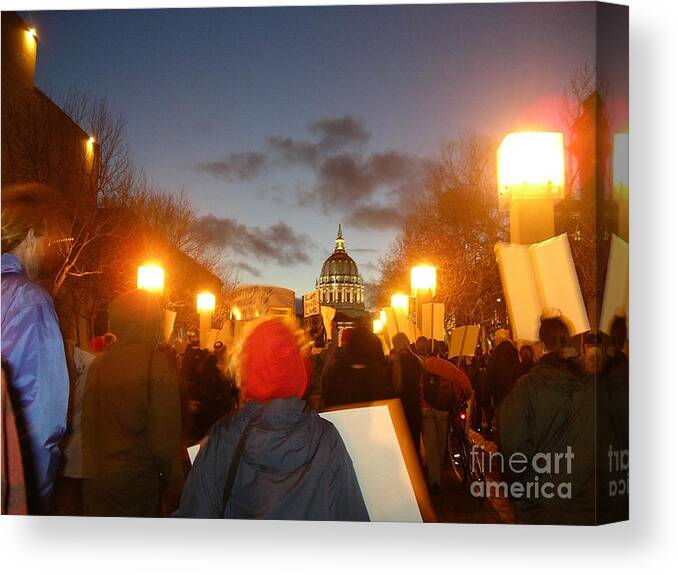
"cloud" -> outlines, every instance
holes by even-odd
[[[367,205],[363,205],[351,212],[348,217],[352,225],[358,228],[380,229],[380,230],[398,227],[403,222],[403,209],[391,206]]]
[[[398,227],[410,203],[410,198],[424,187],[425,159],[395,150],[366,154],[364,148],[371,136],[363,120],[353,116],[321,118],[306,124],[310,139],[298,139],[277,135],[269,137],[262,151],[231,154],[219,161],[200,163],[199,169],[228,180],[252,180],[267,166],[301,167],[311,170],[312,180],[298,185],[291,207],[320,209],[323,213],[349,217],[356,227],[384,229]],[[284,204],[285,200],[275,195],[274,200]]]
[[[216,177],[230,181],[250,181],[260,174],[266,166],[267,160],[266,155],[258,152],[239,152],[226,155],[222,160],[203,162],[196,164],[195,168],[199,171],[208,173]]]
[[[320,137],[320,146],[326,150],[333,150],[342,148],[344,146],[354,144],[363,144],[367,142],[371,135],[367,129],[363,120],[350,116],[345,116],[336,118],[323,118],[310,123],[309,130],[311,133]]]
[[[412,197],[424,187],[425,161],[417,157],[393,150],[362,156],[358,155],[338,154],[326,157],[320,164],[315,172],[315,186],[297,192],[297,205],[304,207],[319,206],[324,214],[338,213],[347,217],[351,224],[359,228],[388,229],[399,227],[411,203]]]
[[[234,263],[236,268],[247,272],[256,278],[261,276],[260,270],[243,261],[239,261]]]
[[[361,146],[369,140],[370,135],[363,120],[350,116],[341,117],[326,117],[309,123],[307,127],[310,134],[315,137],[315,141],[301,140],[279,136],[272,136],[267,141],[267,145],[275,160],[285,165],[303,165],[312,167],[316,166],[329,155],[341,151]]]
[[[301,263],[310,263],[311,259],[307,251],[312,243],[306,234],[297,234],[287,223],[279,222],[266,228],[247,226],[231,218],[218,218],[212,215],[201,217],[197,225],[210,236],[213,244],[218,248],[222,248],[234,254],[276,262],[281,265],[293,265]]]

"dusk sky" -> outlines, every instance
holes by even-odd
[[[594,4],[560,3],[413,6],[21,12],[38,30],[40,38],[36,84],[52,96],[74,88],[105,99],[126,120],[132,156],[154,184],[171,191],[184,191],[225,250],[224,257],[237,265],[241,282],[279,284],[295,290],[297,296],[312,290],[324,259],[331,253],[338,223],[342,221],[347,248],[368,282],[376,276],[378,260],[395,238],[402,204],[420,188],[421,160],[438,156],[441,145],[469,131],[498,138],[511,130],[531,128],[559,129],[559,103],[572,70],[595,60]]]

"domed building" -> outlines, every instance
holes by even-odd
[[[364,302],[365,290],[363,279],[354,260],[347,253],[340,223],[333,253],[324,262],[319,279],[316,282],[316,289],[318,290],[321,304],[334,308],[345,315],[351,317],[361,316],[365,314],[365,306]]]

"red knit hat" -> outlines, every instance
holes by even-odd
[[[241,374],[244,399],[264,402],[276,398],[303,397],[307,388],[308,376],[304,360],[295,336],[283,322],[273,319],[264,322],[256,327],[248,336],[243,346],[243,353],[241,361]]]

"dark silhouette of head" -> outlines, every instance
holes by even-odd
[[[417,338],[415,345],[416,353],[420,355],[428,355],[430,347],[429,344],[429,340],[425,336],[421,336]]]
[[[569,333],[566,324],[559,318],[547,318],[542,320],[539,332],[539,338],[544,344],[546,352],[559,352],[569,345]]]
[[[614,352],[619,352],[623,349],[628,336],[628,334],[626,318],[620,316],[616,316],[611,324],[610,335]]]

